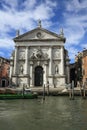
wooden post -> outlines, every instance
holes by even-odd
[[[71,85],[70,83],[70,88],[69,95],[70,99],[74,100],[74,81],[72,81]]]
[[[71,91],[71,84],[70,82],[69,91],[69,98],[71,99],[72,98]]]
[[[83,84],[83,99],[87,98],[86,97],[85,90],[85,84]]]
[[[49,82],[47,82],[47,94],[49,97]]]
[[[43,90],[43,100],[45,100],[45,85],[44,83]]]
[[[83,91],[82,84],[79,83],[80,90],[81,96],[82,98],[83,94]]]
[[[72,100],[74,100],[74,81],[72,79]]]

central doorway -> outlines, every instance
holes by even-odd
[[[42,86],[43,84],[43,68],[41,66],[37,66],[35,69],[35,72],[34,77],[35,75],[34,80],[34,85],[37,86]]]

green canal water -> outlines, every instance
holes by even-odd
[[[80,97],[76,97],[75,100],[69,100],[69,98],[67,97],[46,97],[45,101],[41,100],[43,99],[39,99],[29,100],[31,99],[23,100],[0,100],[0,130],[87,130],[87,99],[85,99],[85,100]]]

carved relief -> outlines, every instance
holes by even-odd
[[[25,57],[25,49],[24,48],[20,48],[19,51],[19,59],[24,59]]]
[[[43,51],[42,50],[40,47],[37,49],[33,49],[31,50],[31,54],[30,58],[33,59],[47,59],[48,58],[48,54],[47,54],[45,50],[45,52]]]
[[[49,49],[47,48],[43,48],[42,50],[44,58],[47,59],[48,59],[49,55],[48,56],[48,51]]]
[[[36,53],[37,49],[33,48],[32,49],[31,47],[29,56],[32,60],[34,58],[35,60],[36,56]]]
[[[60,49],[53,49],[53,58],[60,58]]]
[[[43,56],[43,54],[41,48],[37,49],[37,50],[36,54],[37,58],[42,58]]]

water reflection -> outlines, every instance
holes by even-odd
[[[74,100],[69,100],[69,98],[67,97],[46,97],[45,101],[41,100],[43,99],[27,100],[1,100],[0,103],[0,130],[39,130],[87,130],[87,124],[86,126],[87,118],[87,99],[85,100],[82,99],[78,97]]]

